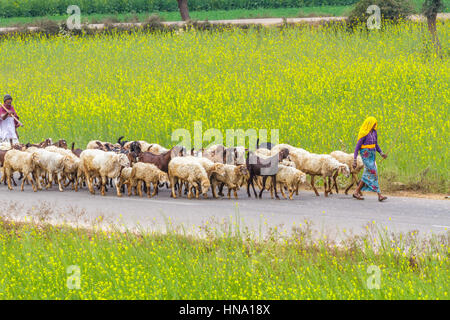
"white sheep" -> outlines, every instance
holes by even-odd
[[[235,199],[238,199],[237,190],[246,183],[249,174],[246,165],[234,165],[224,164],[224,174],[217,173],[213,173],[211,177],[211,186],[213,197],[217,198],[215,190],[215,186],[220,186],[219,190],[221,194],[221,188],[223,188],[223,185],[226,185],[228,189],[228,198],[231,199],[231,190],[233,190]]]
[[[215,163],[207,158],[203,157],[186,156],[185,158],[187,159],[191,159],[194,161],[198,161],[203,167],[206,171],[209,178],[210,178],[213,173],[216,173],[221,175],[225,174],[224,164],[220,163]]]
[[[4,150],[6,151],[11,149],[11,144],[8,142],[1,142],[0,145],[0,150]]]
[[[161,154],[166,152],[170,150],[160,145],[155,143],[153,144],[149,144],[147,145],[142,143],[144,142],[140,141],[139,141],[141,144],[142,151],[146,151],[150,152],[154,154]]]
[[[265,148],[260,148],[255,150],[255,154],[260,157],[263,158],[268,158],[273,156],[279,153],[281,150],[286,149],[289,151],[289,155],[290,154],[292,150],[294,152],[299,150],[303,150],[304,149],[296,148],[285,144],[276,145],[276,146],[270,150]],[[292,166],[296,167],[295,166],[295,165],[288,155],[286,159],[283,159],[281,163],[285,163],[285,165]]]
[[[293,167],[283,165],[279,165],[278,172],[276,176],[277,180],[277,187],[280,191],[283,197],[286,199],[286,196],[283,190],[285,186],[289,192],[289,199],[292,200],[294,192],[298,195],[299,185],[306,182],[306,174],[303,172]],[[272,192],[271,195],[272,197]]]
[[[319,196],[318,192],[314,185],[314,180],[315,176],[320,176],[323,178],[325,191],[324,194],[326,198],[330,192],[330,186],[327,186],[327,178],[333,176],[337,174],[343,174],[348,178],[350,174],[349,166],[338,161],[329,155],[325,154],[316,154],[307,152],[307,153],[294,154],[290,154],[291,158],[295,162],[297,169],[298,169],[311,176],[311,185],[316,195]]]
[[[169,179],[167,173],[162,171],[153,164],[147,163],[138,162],[133,165],[132,170],[130,176],[130,184],[133,186],[137,185],[137,190],[141,198],[142,196],[142,183],[145,183],[147,190],[147,196],[150,198],[154,196],[158,193],[158,183],[168,183]],[[150,195],[151,184],[153,184],[154,191]]]
[[[196,192],[196,197],[198,200],[200,187],[205,198],[207,198],[207,192],[210,186],[210,182],[206,171],[202,165],[199,162],[187,157],[177,157],[172,159],[169,163],[168,168],[168,172],[171,186],[172,190],[172,197],[175,198],[177,197],[175,193],[175,184],[178,182],[180,186],[185,182],[189,182],[188,195],[189,200],[192,196],[191,187],[195,187],[197,191]],[[181,188],[179,188],[179,196],[181,196]]]
[[[146,141],[142,140],[137,141],[139,144],[142,152],[150,152],[160,154],[168,150],[168,149],[165,148],[160,146],[157,144],[151,144]],[[123,147],[125,149],[130,149],[131,144],[135,141],[129,141],[125,143]],[[150,150],[152,146],[156,146],[155,147],[152,152],[151,150]]]
[[[282,164],[282,165],[291,167],[296,168],[295,161],[294,163],[291,159],[290,161],[289,155],[287,158],[282,160],[283,161],[279,163]]]
[[[64,160],[64,166],[63,177],[69,181],[63,186],[66,187],[72,182],[72,189],[77,191],[78,187],[78,183],[77,174],[79,166],[81,160],[70,150],[65,149],[54,146],[50,146],[45,148],[46,151],[54,152],[66,157]]]
[[[86,149],[102,149],[106,142],[103,142],[99,140],[93,140],[89,141],[86,147]]]
[[[288,166],[281,164],[278,165],[278,171],[276,176],[277,184],[277,188],[281,191],[282,195],[285,199],[287,198],[285,194],[283,189],[286,188],[289,192],[289,198],[291,201],[294,191],[298,196],[299,185],[306,182],[306,174],[292,166],[290,162]],[[271,190],[271,198],[273,198],[272,180],[271,177],[267,177],[265,188],[267,190]],[[263,188],[262,187],[262,177],[257,177],[256,183],[259,189]]]
[[[361,156],[357,155],[357,165],[355,169],[353,167],[354,154],[346,153],[342,151],[334,151],[330,153],[331,156],[340,162],[345,164],[349,167],[352,178],[351,182],[345,189],[345,194],[348,194],[349,189],[356,183],[358,185],[358,175],[360,171],[364,168],[364,165]],[[338,187],[336,179],[337,177],[337,173],[332,177],[333,181],[333,185],[330,188],[331,191],[334,185],[337,194],[338,192]]]
[[[132,167],[125,167],[127,168],[123,168],[120,174],[119,181],[119,185],[120,189],[123,185],[127,185],[128,196],[131,196],[133,187],[135,190],[135,195],[137,195],[136,187],[135,186],[132,182],[131,179]]]
[[[14,172],[19,172],[23,174],[23,178],[21,186],[21,191],[24,191],[24,184],[26,180],[31,184],[34,192],[38,191],[33,180],[36,181],[36,177],[35,168],[37,163],[39,159],[39,155],[37,153],[33,153],[16,150],[13,149],[8,151],[5,155],[3,167],[6,177],[8,184],[9,190],[12,190],[11,179]]]
[[[101,180],[101,193],[103,197],[105,194],[105,189],[108,179],[114,179],[118,198],[122,196],[120,188],[120,174],[123,168],[130,166],[130,162],[126,155],[122,154],[117,154],[113,152],[107,152],[100,150],[93,149],[83,150],[80,156],[81,161],[80,166],[83,170],[88,186],[89,190],[92,194],[96,194],[93,187],[93,178],[98,176]]]
[[[270,157],[276,153],[272,153],[272,151],[268,149],[264,148],[259,148],[255,150],[255,154],[261,157],[265,158]]]
[[[224,175],[225,173],[224,164],[222,163],[216,163],[207,158],[204,157],[186,156],[185,159],[191,159],[192,161],[196,161],[200,163],[206,171],[207,175],[211,183],[211,177],[213,173],[216,173],[220,175]],[[189,187],[189,183],[185,181],[185,189],[187,193],[187,191]],[[178,187],[180,188],[179,192],[181,192],[182,184]]]
[[[286,148],[287,149],[289,150],[289,153],[291,153],[295,151],[307,151],[301,148],[295,147],[291,145],[287,144],[278,144],[274,146],[273,146],[271,150],[273,154],[280,152],[281,150]]]
[[[37,153],[39,156],[35,170],[36,170],[37,181],[38,189],[41,189],[42,187],[40,183],[40,176],[47,176],[47,182],[46,189],[52,188],[51,187],[55,176],[58,184],[59,190],[61,192],[63,192],[62,182],[63,180],[64,164],[71,161],[70,160],[69,156],[59,154],[59,153],[48,151],[48,150],[35,147],[30,147],[25,151],[31,153]]]

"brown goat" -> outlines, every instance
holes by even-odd
[[[31,147],[41,148],[45,148],[51,145],[52,144],[52,140],[49,138],[37,144],[28,143],[24,145],[25,149],[27,149]],[[22,150],[18,148],[17,149],[17,144],[12,147],[17,150]]]
[[[51,144],[54,146],[56,146],[60,148],[67,149],[67,144],[66,140],[62,139],[59,140],[55,143]]]
[[[168,165],[171,159],[178,156],[182,156],[183,148],[179,146],[176,146],[166,152],[158,155],[150,152],[141,152],[137,154],[137,162],[151,163],[155,165],[159,169],[164,172],[168,173]]]
[[[80,156],[83,150],[78,148],[76,149],[74,148],[75,144],[75,142],[73,142],[71,148],[72,153],[76,155],[79,159],[80,157]]]

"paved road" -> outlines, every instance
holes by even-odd
[[[245,19],[223,20],[209,20],[208,22],[212,24],[226,24],[245,25],[250,24],[270,26],[271,25],[281,25],[286,22],[289,23],[314,23],[324,21],[329,21],[342,20],[347,17],[310,17],[308,18],[261,18]],[[122,26],[141,26],[143,23],[113,23],[112,25],[117,27]],[[0,33],[8,32],[12,32],[20,29],[16,27],[0,27]],[[177,25],[181,26],[186,23],[182,21],[167,21],[162,24],[169,25]],[[87,28],[96,29],[101,29],[106,26],[103,24],[89,24]],[[437,18],[445,20],[450,18],[450,13],[440,13]],[[423,21],[426,19],[420,15],[411,15],[409,18],[412,20],[419,20]],[[28,27],[28,30],[35,31],[39,28],[35,27]]]
[[[18,219],[24,215],[36,216],[39,211],[47,212],[56,221],[66,220],[71,222],[78,213],[84,213],[78,218],[89,224],[101,215],[105,221],[122,224],[131,228],[139,225],[146,228],[164,230],[169,221],[174,225],[183,225],[188,232],[195,232],[202,225],[214,225],[225,222],[235,223],[239,220],[241,228],[246,226],[253,231],[255,236],[267,234],[270,227],[278,226],[278,230],[290,231],[293,225],[304,224],[305,219],[311,221],[315,230],[336,236],[343,235],[344,230],[356,234],[363,232],[366,224],[375,221],[376,225],[389,228],[389,230],[403,232],[418,230],[421,234],[440,233],[450,230],[450,201],[400,197],[390,197],[385,203],[379,203],[375,196],[367,195],[365,201],[359,201],[343,194],[333,195],[326,199],[322,194],[318,198],[310,191],[301,191],[300,196],[291,201],[287,200],[272,200],[268,192],[263,194],[263,199],[248,198],[244,191],[239,191],[239,200],[211,199],[190,200],[186,198],[173,199],[169,197],[169,192],[164,188],[157,197],[151,199],[125,196],[121,198],[116,197],[111,189],[105,197],[98,194],[92,195],[85,189],[78,192],[68,190],[62,193],[55,189],[33,193],[30,186],[26,186],[24,193],[18,190],[10,191],[5,186],[0,185],[0,212],[7,212],[13,214],[20,212]]]

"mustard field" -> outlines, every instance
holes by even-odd
[[[450,25],[439,22],[438,33],[445,52],[442,59],[433,56],[433,49],[427,45],[428,34],[425,25],[406,23],[388,27],[384,32],[376,31],[357,33],[324,28],[286,28],[282,30],[271,28],[261,30],[195,31],[149,34],[138,32],[78,37],[11,36],[0,40],[0,91],[13,95],[13,103],[25,127],[19,129],[20,142],[37,142],[49,137],[67,140],[82,148],[92,139],[115,142],[122,134],[128,140],[144,140],[168,146],[176,144],[171,138],[172,131],[183,128],[193,131],[194,121],[201,121],[203,130],[215,127],[225,134],[226,129],[279,129],[280,141],[318,153],[329,153],[335,150],[353,151],[359,127],[366,116],[373,115],[378,119],[379,145],[390,158],[380,163],[380,175],[396,181],[416,183],[427,180],[432,191],[448,191],[450,76],[449,55],[445,48],[450,39]]]

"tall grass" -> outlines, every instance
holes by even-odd
[[[208,237],[201,239],[172,232],[166,234],[142,232],[97,231],[53,226],[45,224],[23,224],[1,219],[0,224],[0,299],[448,299],[449,277],[448,234],[425,239],[419,238],[416,232],[394,235],[385,231],[376,236],[376,228],[370,227],[365,235],[358,237],[346,237],[339,245],[327,238],[315,239],[311,238],[311,227],[308,223],[298,226],[289,237],[280,238],[273,234],[260,241],[249,239],[244,234],[231,231],[221,234],[210,231]],[[73,269],[74,265],[80,272],[80,289],[71,289],[66,284],[75,284]]]

